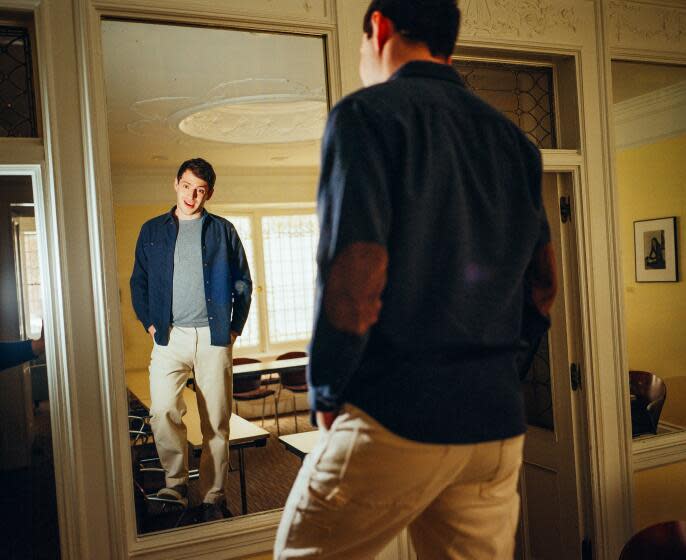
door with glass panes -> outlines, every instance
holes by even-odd
[[[584,486],[581,475],[579,451],[580,431],[578,419],[581,387],[580,354],[577,334],[576,277],[578,270],[575,257],[574,224],[571,215],[573,173],[547,173],[543,177],[543,198],[549,220],[559,282],[559,291],[551,312],[551,329],[542,343],[523,385],[528,425],[520,484],[522,503],[517,557],[523,560],[562,560],[583,558],[590,544],[584,542],[587,533],[582,515],[582,490]]]

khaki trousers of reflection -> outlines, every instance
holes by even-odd
[[[360,560],[374,557],[403,528],[408,526],[419,560],[471,559],[477,560],[504,560],[513,558],[515,533],[519,513],[518,478],[522,460],[523,436],[498,441],[466,445],[440,445],[419,443],[396,436],[358,408],[346,405],[328,433],[322,433],[316,448],[305,460],[288,498],[276,538],[274,557],[279,560],[308,558]]]
[[[168,346],[154,345],[150,364],[151,424],[158,455],[165,474],[167,488],[188,483],[188,451],[186,427],[182,419],[186,412],[183,391],[189,376],[194,372],[197,402],[203,439],[199,471],[200,479],[200,492],[204,502],[217,502],[225,499],[224,492],[228,464],[229,424],[232,402],[232,347],[211,346],[209,327],[194,328],[172,327]]]

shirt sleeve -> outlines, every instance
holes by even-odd
[[[230,270],[233,283],[231,287],[232,295],[232,313],[230,329],[236,333],[241,334],[248,317],[252,295],[252,281],[247,257],[243,246],[239,236],[232,224],[229,235],[232,248],[232,252],[230,260]]]
[[[22,363],[33,359],[37,357],[33,353],[31,345],[31,340],[24,340],[26,341],[12,342],[0,342],[0,370],[2,370],[13,367]]]
[[[136,246],[134,266],[130,280],[130,285],[132,304],[137,317],[146,331],[152,323],[149,311],[148,284],[148,266],[147,257],[144,250],[145,238],[145,224],[139,234]]]
[[[334,302],[327,300],[327,286],[332,286],[330,275],[339,273],[345,266],[334,266],[341,254],[349,255],[351,246],[375,249],[362,256],[362,261],[371,254],[386,253],[391,219],[390,181],[388,168],[390,151],[385,144],[382,125],[356,100],[345,100],[331,112],[324,135],[322,150],[322,166],[318,195],[318,211],[320,227],[320,236],[317,254],[318,273],[313,334],[311,343],[308,376],[311,410],[316,411],[335,411],[343,404],[346,386],[359,364],[368,340],[368,329],[364,332],[344,332],[330,310],[347,306],[344,295]],[[336,282],[339,286],[346,278],[336,278]],[[352,291],[366,286],[351,286]],[[346,255],[344,260],[351,261]]]

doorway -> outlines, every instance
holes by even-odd
[[[518,538],[518,558],[525,560],[556,558],[561,560],[585,558],[584,554],[590,546],[590,522],[584,515],[584,490],[587,486],[583,477],[583,446],[578,443],[584,441],[580,410],[582,403],[580,396],[583,385],[578,302],[578,267],[572,206],[575,172],[546,172],[543,177],[542,192],[551,232],[551,240],[556,257],[559,290],[551,312],[551,329],[543,341],[523,384],[528,426],[520,484],[521,504],[520,528]]]
[[[3,514],[2,535],[4,552],[8,558],[39,558],[52,559],[60,557],[48,386],[48,369],[44,355],[31,361],[3,371],[0,377],[0,484],[3,489]],[[44,289],[39,235],[41,230],[36,223],[33,180],[31,175],[0,175],[0,310],[0,341],[11,341],[40,338],[43,322]]]

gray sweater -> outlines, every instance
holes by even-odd
[[[174,255],[173,289],[172,300],[172,324],[181,327],[203,327],[209,325],[203,280],[203,268],[201,244],[202,225],[205,217],[199,219],[189,220],[179,220],[179,226]]]

